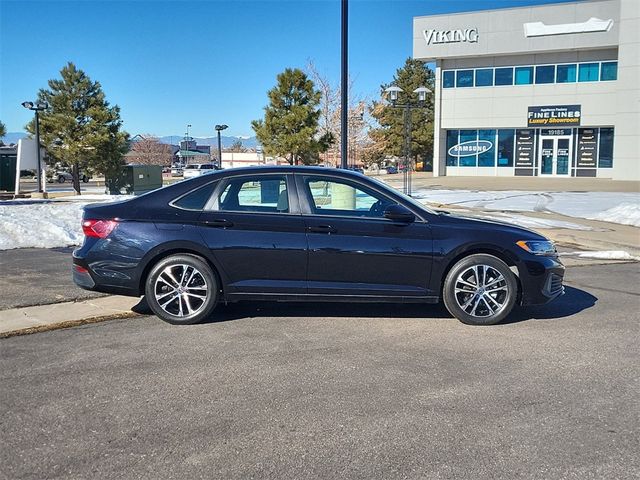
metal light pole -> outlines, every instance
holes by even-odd
[[[409,96],[404,104],[397,103],[399,93],[405,93],[402,89],[396,86],[391,86],[384,90],[388,97],[393,108],[404,108],[405,144],[404,149],[405,155],[403,177],[403,193],[409,196],[412,196],[411,169],[412,120],[411,109],[415,107],[423,107],[426,101],[426,95],[432,92],[427,87],[419,87],[412,92],[418,94],[418,102],[412,102]]]
[[[35,128],[36,144],[37,166],[37,173],[38,193],[42,193],[41,166],[40,136],[39,133],[39,112],[48,109],[49,106],[47,102],[38,102],[35,104],[29,101],[22,102],[23,107],[35,112]]]
[[[229,126],[223,124],[221,125],[215,125],[215,127],[214,127],[217,132],[218,148],[218,165],[221,169],[222,167],[222,160],[221,153],[222,155],[221,142],[221,131],[227,129],[228,127]]]
[[[341,3],[341,168],[346,169],[348,160],[347,156],[348,154],[348,0],[342,0]]]

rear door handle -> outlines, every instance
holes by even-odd
[[[308,226],[307,229],[308,232],[317,233],[323,233],[327,234],[336,233],[337,229],[329,225],[320,225],[316,226]]]
[[[225,219],[215,219],[211,220],[206,220],[203,222],[204,226],[218,228],[228,228],[233,226],[233,222],[230,221]]]

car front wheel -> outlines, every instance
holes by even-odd
[[[172,324],[192,324],[197,323],[207,318],[215,307],[218,299],[218,285],[214,274],[210,266],[201,258],[194,255],[180,254],[170,256],[161,260],[153,267],[148,276],[145,285],[145,294],[148,305],[156,316],[165,321]]]
[[[65,177],[62,175],[60,175],[57,180],[57,182],[61,184],[64,183],[65,183]]]
[[[492,325],[499,322],[509,315],[515,304],[517,296],[517,281],[514,274],[504,262],[496,257],[486,254],[475,254],[464,258],[457,262],[449,272],[446,278],[443,288],[443,297],[445,305],[451,314],[465,324],[474,325]]]

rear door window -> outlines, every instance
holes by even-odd
[[[289,213],[288,189],[285,176],[275,175],[265,176],[247,176],[231,179],[220,193],[217,202],[219,211],[249,212],[260,213]]]

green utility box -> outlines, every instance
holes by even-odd
[[[121,171],[120,188],[123,193],[139,195],[156,189],[162,187],[163,183],[162,174],[162,166],[156,165],[125,165]]]
[[[15,156],[0,156],[0,191],[12,191],[15,189],[16,171],[16,166],[17,160]]]

